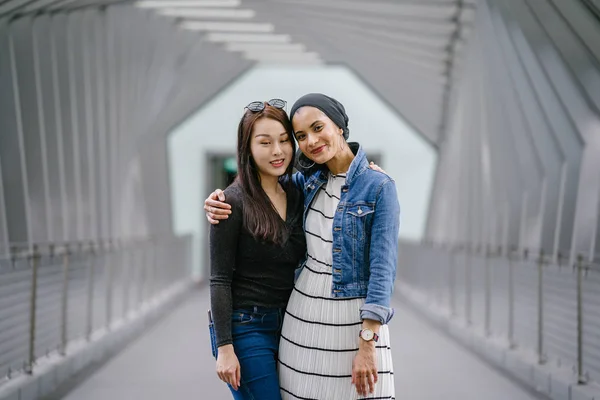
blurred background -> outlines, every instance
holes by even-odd
[[[600,1],[594,0],[83,0],[0,0],[0,399],[230,398],[214,373],[206,330],[208,243],[203,201],[215,188],[225,188],[236,175],[236,128],[245,106],[252,101],[283,98],[288,108],[303,94],[322,91],[346,105],[351,135],[395,181],[402,210],[397,281],[395,295],[396,384],[408,399],[517,399],[521,398],[600,399],[600,39]]]

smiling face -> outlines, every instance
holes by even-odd
[[[343,147],[343,130],[340,128],[328,117],[320,110],[314,107],[305,106],[297,110],[293,117],[293,127],[298,145],[300,149],[306,157],[318,164],[324,164],[336,157]]]
[[[269,118],[260,118],[254,123],[250,147],[250,151],[256,167],[261,177],[268,176],[279,177],[283,175],[292,161],[294,152],[289,134],[284,127],[279,121]]]

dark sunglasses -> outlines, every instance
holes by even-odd
[[[264,110],[265,106],[265,102],[259,101],[253,101],[245,107],[247,109],[252,112],[259,112]],[[284,109],[287,103],[285,100],[279,99],[272,99],[267,102],[267,104],[275,108],[282,109]]]

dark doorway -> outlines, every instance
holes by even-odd
[[[216,188],[224,189],[231,184],[237,175],[237,161],[234,154],[214,154],[209,156],[209,168],[206,170],[209,172],[208,187],[207,195],[213,191]]]
[[[231,184],[237,175],[237,162],[235,153],[210,153],[206,155],[206,161],[205,168],[200,173],[205,175],[206,179],[206,186],[201,197],[202,201],[200,208],[204,206],[203,202],[205,198],[217,188],[224,189]],[[205,226],[203,242],[205,256],[202,261],[203,276],[209,277],[209,237],[208,233],[209,225],[203,211],[201,214],[201,226]]]

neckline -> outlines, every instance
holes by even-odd
[[[345,178],[347,177],[347,173],[336,174],[332,174],[330,171],[330,178],[335,179],[341,178]]]
[[[274,206],[273,202],[271,201],[273,205],[273,207],[279,218],[283,223],[287,224],[289,220],[290,216],[290,199],[289,197],[288,192],[282,184],[282,186],[285,196],[286,205],[285,209],[286,215],[285,219],[284,219]]]
[[[283,222],[286,224],[289,222],[290,216],[290,199],[288,195],[288,193],[284,188],[284,191],[286,199],[286,217],[285,219],[281,218],[281,215],[279,215]]]

